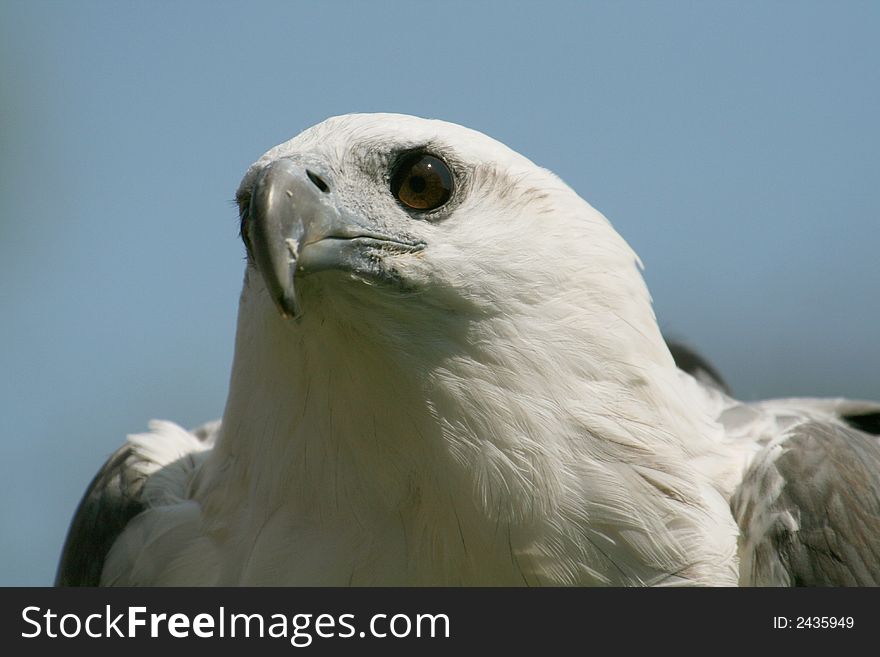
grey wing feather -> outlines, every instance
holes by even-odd
[[[110,457],[91,482],[73,517],[63,549],[55,582],[55,586],[98,586],[106,555],[117,538],[131,519],[143,510],[145,505],[140,501],[140,495],[147,476],[135,466],[143,459],[130,444],[126,444]]]
[[[753,462],[732,502],[733,509],[743,531],[741,549],[742,583],[756,585],[831,586],[880,586],[880,443],[876,437],[848,427],[827,422],[811,421],[794,427],[783,441]]]

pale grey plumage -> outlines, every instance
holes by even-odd
[[[778,441],[754,458],[732,502],[732,508],[740,526],[746,530],[741,557],[741,579],[753,585],[776,586],[880,586],[880,444],[876,437],[834,422],[805,421],[790,428]]]

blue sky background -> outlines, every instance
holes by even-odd
[[[641,255],[662,327],[708,354],[742,398],[819,394],[880,399],[880,259],[880,83],[880,3],[874,2],[88,2],[0,1],[0,520],[0,585],[50,585],[68,522],[89,479],[114,448],[156,416],[192,426],[221,415],[226,393],[243,260],[231,198],[244,171],[263,151],[328,116],[355,111],[394,111],[450,120],[484,131],[559,174],[614,223]]]

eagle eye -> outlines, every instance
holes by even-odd
[[[397,200],[407,208],[424,212],[439,208],[449,200],[453,186],[453,176],[448,166],[440,158],[424,153],[417,153],[407,157],[397,164],[391,177],[391,191]]]

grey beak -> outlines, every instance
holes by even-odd
[[[248,236],[256,265],[262,274],[266,287],[284,317],[297,317],[300,313],[295,287],[295,276],[299,251],[305,231],[304,223],[310,217],[320,213],[321,205],[319,196],[320,192],[309,179],[305,171],[289,159],[281,159],[267,166],[258,177],[253,188],[248,217]]]
[[[383,272],[377,262],[377,253],[384,250],[398,253],[419,251],[425,247],[424,243],[406,234],[381,232],[358,217],[340,208],[333,189],[321,178],[290,158],[283,158],[273,162],[260,172],[253,185],[245,229],[255,263],[273,300],[284,318],[296,318],[302,314],[295,286],[297,276],[330,269],[357,272],[366,277],[382,278]]]

